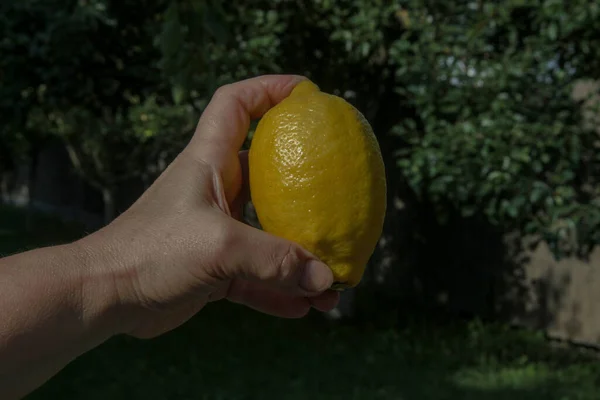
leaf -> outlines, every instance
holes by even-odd
[[[551,40],[556,40],[558,36],[558,26],[556,22],[553,22],[549,24],[548,29],[548,35]]]
[[[220,5],[220,1],[207,1],[208,6],[204,8],[203,18],[203,25],[216,41],[220,43],[225,43],[229,38],[228,26],[224,16],[224,11]]]
[[[185,99],[187,96],[187,90],[182,86],[176,84],[172,86],[172,94],[174,102],[178,105],[182,104]]]

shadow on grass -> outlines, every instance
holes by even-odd
[[[474,323],[439,326],[415,323],[403,330],[360,329],[353,326],[332,324],[314,316],[303,320],[282,320],[266,316],[225,303],[210,306],[181,328],[154,340],[142,341],[123,337],[114,339],[77,360],[32,396],[28,400],[55,398],[68,399],[411,399],[557,399],[595,399],[600,388],[598,380],[600,373],[596,360],[560,350],[551,350],[541,337],[504,328]]]

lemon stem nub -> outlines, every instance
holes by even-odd
[[[331,285],[330,289],[332,290],[339,291],[343,291],[351,286],[341,282],[335,282]]]

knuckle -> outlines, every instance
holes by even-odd
[[[231,92],[231,90],[232,84],[226,84],[221,86],[215,91],[214,96],[216,98],[220,98],[226,96],[228,96]]]
[[[299,258],[295,247],[292,243],[281,247],[279,251],[274,252],[272,255],[272,263],[273,267],[270,279],[280,281],[287,281],[294,277],[298,270]]]

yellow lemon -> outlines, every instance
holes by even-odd
[[[379,146],[371,127],[365,118],[357,109],[340,97],[321,92],[311,81],[303,81],[296,86],[289,96],[267,112],[260,121],[252,139],[249,155],[250,192],[260,224],[265,231],[298,243],[329,266],[335,275],[333,289],[341,290],[356,286],[360,281],[382,231],[386,206],[386,183],[384,166]]]

